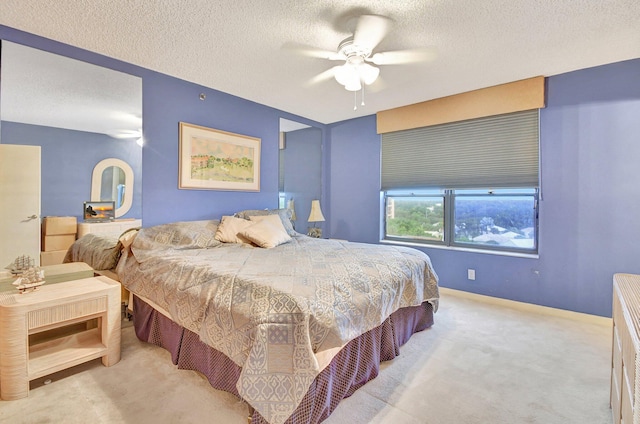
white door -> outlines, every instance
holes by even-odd
[[[40,146],[27,146],[4,144],[0,144],[0,272],[18,256],[23,255],[30,255],[39,265],[40,242],[41,156]]]

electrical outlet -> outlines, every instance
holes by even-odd
[[[468,279],[471,280],[475,280],[475,270],[473,269],[468,269]]]

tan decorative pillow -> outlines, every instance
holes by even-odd
[[[261,247],[266,248],[272,248],[291,240],[291,236],[288,235],[281,222],[277,223],[280,225],[275,225],[271,219],[264,219],[260,220],[245,221],[253,224],[240,232],[239,235],[244,237]],[[280,218],[276,215],[273,215],[279,222]]]
[[[264,221],[268,222],[277,228],[282,230],[288,233],[279,215],[275,214],[271,215],[262,215],[250,216],[249,219],[250,221],[255,223]]]
[[[292,211],[288,209],[266,209],[262,210],[246,210],[235,213],[234,216],[248,220],[252,216],[276,215],[280,216],[280,218],[285,229],[290,236],[294,236],[299,235],[294,229],[291,220],[291,215]]]
[[[244,219],[231,216],[223,216],[221,222],[218,226],[215,236],[216,240],[227,243],[250,243],[250,240],[239,234],[239,233],[255,223]]]

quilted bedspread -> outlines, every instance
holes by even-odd
[[[295,409],[320,371],[347,342],[380,325],[388,316],[399,308],[418,305],[429,300],[437,310],[438,294],[437,277],[426,254],[412,248],[354,243],[297,236],[287,243],[271,249],[264,249],[245,244],[221,243],[208,248],[174,249],[168,241],[142,230],[138,235],[119,271],[122,282],[129,290],[152,301],[169,313],[175,322],[199,335],[203,342],[222,352],[243,369],[237,387],[239,394],[270,423],[282,424]]]
[[[67,252],[63,261],[64,263],[71,262],[84,262],[91,266],[94,270],[110,270],[115,268],[120,256],[121,247],[117,236],[105,235],[97,235],[89,233],[74,242]]]

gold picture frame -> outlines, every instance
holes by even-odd
[[[261,139],[186,123],[180,121],[179,142],[179,189],[219,190],[248,191],[260,191],[260,155]]]

